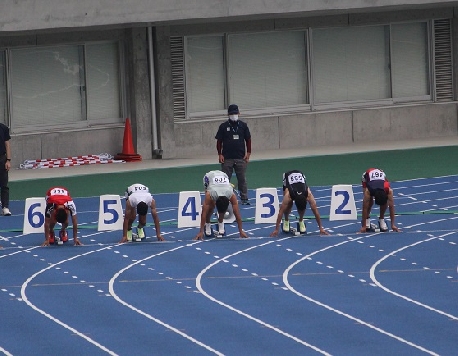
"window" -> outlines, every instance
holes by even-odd
[[[249,109],[305,104],[307,100],[307,75],[305,41],[305,31],[300,31],[282,32],[254,34],[228,35],[228,67],[229,89],[229,101],[236,103],[242,108]]]
[[[190,113],[224,110],[225,106],[225,82],[224,67],[223,40],[223,36],[208,36],[204,37],[191,37],[186,40],[186,59],[187,69],[186,73],[187,93],[187,106]]]
[[[423,23],[415,23],[397,24],[391,26],[392,50],[392,78],[393,98],[412,97],[419,97],[431,94],[430,93],[429,70],[427,25],[424,21]]]
[[[11,73],[12,91],[12,129],[38,125],[40,126],[59,125],[77,122],[85,120],[84,101],[84,67],[82,61],[83,46],[62,46],[58,47],[38,47],[12,50],[12,69]]]
[[[116,43],[103,43],[101,44],[92,44],[86,45],[86,62],[87,102],[87,112],[88,120],[95,120],[117,118],[121,117],[120,81],[119,72],[119,60],[118,47]]]
[[[184,90],[187,103],[186,117],[201,117],[217,115],[231,103],[237,103],[245,113],[250,110],[253,114],[265,111],[294,112],[305,108],[346,107],[358,105],[391,104],[402,101],[431,100],[430,54],[428,22],[422,22],[366,26],[255,33],[229,34],[214,36],[194,36],[185,38],[185,63],[184,70],[186,74],[185,89],[181,86],[179,90]]]
[[[315,103],[324,103],[363,100],[376,100],[390,98],[391,94],[390,81],[389,58],[388,26],[370,26],[372,27],[337,28],[313,30],[313,64],[315,97]]]
[[[94,44],[40,47],[13,49],[8,51],[11,59],[9,67],[11,87],[11,127],[13,132],[28,132],[40,129],[58,128],[62,129],[87,127],[91,123],[122,122],[121,113],[121,87],[118,42]]]

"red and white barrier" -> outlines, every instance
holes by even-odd
[[[53,168],[66,167],[93,164],[123,163],[127,162],[123,160],[115,160],[112,155],[106,154],[94,155],[86,155],[63,158],[46,159],[26,160],[18,167],[21,169],[32,169]]]

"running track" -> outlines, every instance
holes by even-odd
[[[97,232],[98,197],[76,198],[82,247],[73,247],[70,242],[62,246],[39,247],[44,237],[40,234],[22,235],[23,214],[0,218],[0,270],[0,352],[9,355],[105,355],[300,355],[456,355],[458,351],[458,175],[393,183],[397,213],[396,224],[403,232],[358,234],[359,223],[355,221],[328,221],[331,187],[312,187],[325,227],[333,235],[320,237],[314,218],[307,221],[308,236],[294,237],[284,234],[275,239],[269,237],[273,225],[253,224],[254,206],[242,206],[243,226],[251,238],[239,239],[235,226],[228,226],[226,238],[193,241],[197,228],[177,229],[178,194],[155,195],[165,242],[155,242],[153,227],[146,228],[148,238],[142,243],[118,244],[120,232]],[[24,201],[11,203],[12,212],[24,212]],[[358,209],[361,198],[361,188],[353,186]]]

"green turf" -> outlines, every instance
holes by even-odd
[[[339,184],[359,184],[363,173],[367,168],[374,167],[383,169],[390,181],[396,181],[424,177],[424,178],[458,174],[458,146],[439,147],[359,153],[254,161],[249,163],[247,174],[248,185],[249,189],[264,187],[281,187],[282,173],[289,170],[296,169],[303,171],[306,175],[308,184],[312,187],[317,186]],[[10,200],[23,200],[28,197],[44,196],[49,187],[59,185],[67,187],[70,191],[73,197],[97,196],[103,194],[122,194],[127,186],[134,183],[141,183],[147,185],[152,193],[175,192],[187,190],[203,190],[202,177],[208,170],[221,169],[218,164],[189,167],[155,169],[127,172],[84,175],[62,178],[51,178],[10,182]]]

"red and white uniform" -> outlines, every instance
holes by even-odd
[[[77,214],[76,207],[67,189],[63,187],[51,187],[47,192],[45,197],[46,203],[46,216],[50,217],[56,206],[60,205],[64,206],[66,210],[70,211],[72,216]]]
[[[383,170],[375,168],[370,168],[364,172],[362,176],[362,187],[367,188],[373,197],[375,190],[380,189],[384,190],[387,194],[389,193],[390,185]]]

